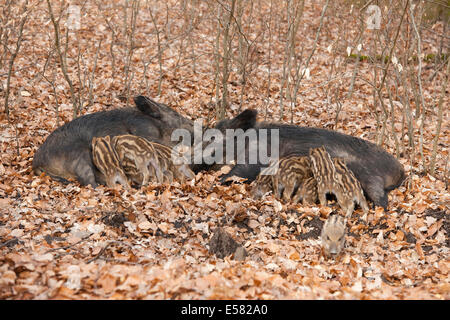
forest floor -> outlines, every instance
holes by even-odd
[[[38,75],[43,69],[51,42],[52,28],[44,2],[40,1],[30,14],[22,50],[17,57],[11,85],[13,92],[10,119],[0,112],[0,299],[446,299],[450,299],[449,264],[450,196],[446,179],[450,132],[449,95],[445,96],[443,120],[437,155],[437,170],[434,176],[423,173],[419,155],[413,164],[403,151],[398,159],[404,166],[409,182],[390,192],[388,211],[371,207],[368,225],[360,220],[361,209],[357,209],[350,221],[345,250],[335,259],[326,259],[321,252],[319,236],[325,218],[338,208],[284,203],[270,196],[258,201],[251,198],[248,184],[219,185],[218,177],[222,172],[200,172],[193,181],[183,184],[160,185],[154,184],[133,190],[85,187],[75,182],[65,185],[44,175],[36,176],[30,168],[34,153],[52,131],[72,117],[70,93],[60,72],[56,74],[59,109],[57,118],[51,85]],[[190,60],[177,61],[175,41],[165,52],[164,73],[160,97],[156,97],[159,69],[157,58],[148,66],[149,93],[143,91],[144,75],[139,63],[140,57],[156,55],[155,35],[136,33],[142,55],[135,53],[135,81],[132,87],[133,94],[143,94],[165,103],[190,119],[211,117],[210,99],[214,93],[213,55],[198,55],[193,68]],[[326,101],[325,92],[320,84],[327,82],[330,65],[327,49],[337,31],[332,29],[319,40],[317,51],[310,63],[311,77],[302,82],[297,108],[293,113],[293,124],[331,129],[375,142],[377,125],[373,110],[364,106],[373,105],[373,92],[363,81],[356,81],[352,98],[343,103],[338,123],[335,127],[335,111]],[[90,14],[81,31],[86,52],[84,63],[91,69],[96,47],[87,42],[104,38],[95,73],[94,104],[83,110],[83,114],[123,107],[119,97],[123,89],[121,76],[112,74],[108,43],[112,36],[94,4],[88,4],[86,9]],[[245,107],[260,110],[259,120],[263,120],[267,91],[266,66],[259,66],[253,73],[244,95]],[[219,257],[209,251],[214,230],[220,227],[244,247],[246,255]],[[268,119],[278,119],[277,79],[281,72],[280,63],[284,49],[274,38],[272,56],[274,64]],[[321,4],[307,2],[304,15],[305,22],[298,33],[311,35],[302,41],[312,46],[320,17]],[[445,69],[424,85],[425,103],[436,106]],[[424,133],[425,156],[428,160],[435,129],[437,110],[430,108]],[[194,39],[198,50],[212,51],[214,28],[206,23],[198,27],[205,36]],[[239,107],[240,89],[232,73],[229,117],[236,115]],[[382,146],[389,152],[394,153],[394,141],[389,137]],[[372,72],[368,62],[360,62],[361,73]],[[183,17],[173,16],[173,28],[182,25]],[[151,26],[151,20],[142,18],[138,27]],[[424,77],[429,77],[433,71],[424,68]],[[280,121],[290,122],[290,113]],[[117,45],[117,57],[124,53]],[[5,83],[4,67],[0,79]]]

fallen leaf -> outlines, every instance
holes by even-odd
[[[398,230],[395,237],[397,241],[402,241],[404,238],[404,233],[400,230]]]
[[[416,250],[416,251],[418,254],[420,258],[420,259],[424,259],[424,255],[421,244],[418,241],[415,246]]]
[[[53,260],[53,254],[51,253],[47,253],[45,254],[40,255],[38,254],[34,255],[33,258],[35,261],[42,262],[48,262]]]

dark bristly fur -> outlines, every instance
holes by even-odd
[[[113,136],[127,134],[132,134],[144,137],[149,140],[168,145],[172,143],[170,139],[173,130],[183,128],[193,132],[193,122],[165,105],[143,96],[134,97],[135,107],[99,112],[82,116],[58,128],[52,132],[36,152],[33,159],[33,171],[38,175],[43,172],[58,179],[76,179],[83,185],[91,184],[95,188],[98,182],[98,172],[92,162],[91,151],[91,142],[93,137]]]
[[[104,137],[94,137],[92,141],[92,153],[93,163],[97,168],[104,176],[108,187],[114,188],[116,183],[117,182],[130,189],[130,185],[126,175],[120,164],[118,156],[115,150],[111,146],[110,136]]]
[[[318,199],[317,187],[317,183],[314,177],[309,177],[302,181],[292,199],[292,202],[296,203],[302,200],[302,204],[305,205],[307,204],[312,205],[316,203]]]
[[[258,134],[263,129],[269,129],[267,150],[270,150],[270,129],[279,129],[279,158],[291,155],[307,156],[310,148],[324,147],[332,158],[342,158],[345,162],[348,169],[352,171],[361,184],[368,197],[377,205],[387,208],[388,200],[388,192],[400,186],[405,177],[403,167],[395,158],[380,147],[368,141],[337,132],[324,129],[304,127],[277,123],[256,122],[257,111],[253,110],[246,110],[234,118],[221,121],[215,127],[223,132],[227,129],[243,129],[245,135],[245,130],[255,128]],[[260,141],[246,144],[246,163],[235,165],[230,172],[223,176],[221,181],[225,182],[227,178],[235,175],[253,181],[260,171],[261,167],[268,166],[263,164],[249,164],[247,155],[251,152],[258,152]],[[217,164],[209,165],[203,164],[194,166],[194,171],[210,168]],[[235,159],[238,159],[235,152]]]
[[[324,147],[310,149],[310,158],[312,171],[317,183],[317,189],[319,200],[322,205],[326,205],[326,193],[333,193],[342,209],[345,211],[345,217],[349,219],[354,209],[355,201],[361,206],[364,212],[364,219],[367,219],[368,207],[360,184],[353,174],[346,166],[342,159],[332,159]]]
[[[333,193],[336,197],[339,202],[342,195],[342,191],[338,182],[336,175],[336,171],[334,167],[333,161],[328,153],[323,146],[319,148],[315,148],[310,150],[310,154],[311,166],[313,174],[317,184],[318,197],[321,205],[323,206],[327,204],[326,197],[326,193]]]
[[[361,185],[354,175],[347,167],[342,159],[336,158],[332,160],[336,171],[336,178],[338,179],[338,183],[343,191],[342,202],[342,206],[346,211],[346,219],[350,218],[355,206],[355,202],[361,207],[364,213],[362,219],[367,222],[367,217],[369,209],[366,199],[365,199]]]
[[[174,178],[183,182],[186,178],[190,179],[194,178],[194,174],[187,164],[175,164],[172,160],[172,152],[176,152],[173,149],[164,145],[149,141],[142,137],[131,135],[120,135],[112,138],[112,145],[116,150],[121,162],[125,164],[126,170],[133,169],[129,171],[131,177],[135,179],[136,171],[142,173],[142,181],[133,180],[137,183],[144,185],[151,180],[152,175],[156,175],[157,181],[161,183],[167,182],[171,183]]]

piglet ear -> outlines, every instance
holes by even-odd
[[[157,119],[161,119],[161,115],[160,106],[158,103],[151,99],[147,97],[143,96],[137,96],[133,98],[136,105],[136,106],[141,112],[153,118]]]

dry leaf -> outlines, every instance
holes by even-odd
[[[251,228],[254,229],[258,227],[259,227],[260,223],[256,220],[252,219],[246,224]]]

